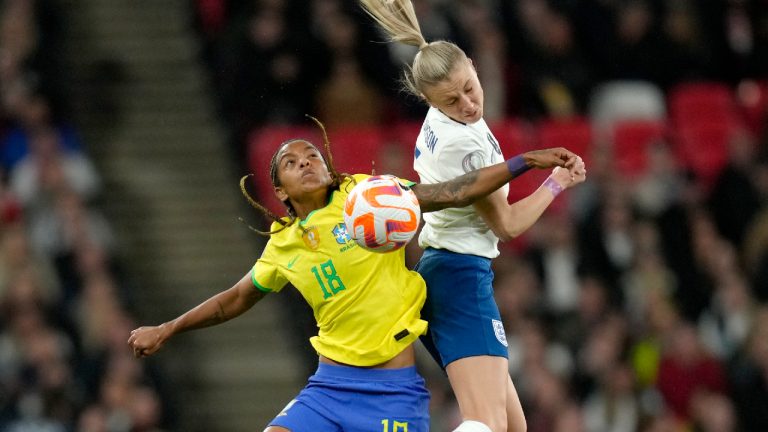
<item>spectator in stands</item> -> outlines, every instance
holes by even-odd
[[[715,289],[711,297],[711,303],[703,312],[698,322],[700,338],[704,346],[718,358],[723,361],[728,361],[732,359],[741,351],[751,329],[756,307],[753,297],[746,278],[735,269],[731,269],[722,273],[715,283]]]
[[[27,84],[21,84],[21,87],[17,90],[18,96],[14,98],[10,108],[13,115],[14,123],[0,143],[0,162],[5,170],[12,172],[18,164],[31,153],[36,144],[33,143],[39,134],[49,133],[55,136],[56,142],[55,150],[68,154],[78,154],[82,149],[82,145],[73,127],[57,118],[54,113],[48,98],[44,95],[29,88]]]
[[[746,343],[738,357],[733,363],[730,373],[733,395],[733,399],[742,427],[746,430],[752,431],[765,430],[768,426],[768,310],[763,306],[756,314]]]
[[[44,209],[49,210],[52,202],[66,189],[70,189],[85,201],[89,201],[95,197],[99,191],[100,185],[100,180],[92,163],[86,156],[78,152],[66,151],[63,147],[59,136],[54,129],[44,128],[35,131],[30,138],[30,152],[20,160],[11,172],[10,184],[11,189],[21,202],[24,207],[32,212]]]
[[[656,385],[669,409],[683,422],[689,421],[691,417],[691,403],[697,395],[703,392],[712,392],[727,395],[728,387],[724,368],[722,363],[715,358],[703,348],[694,327],[686,323],[681,323],[673,331],[663,350]]]
[[[302,40],[305,36],[287,21],[285,7],[274,7],[256,8],[230,44],[232,48],[226,50],[227,57],[222,59],[225,72],[221,79],[224,86],[224,107],[236,132],[242,136],[253,127],[268,121],[280,123],[300,121],[309,109],[306,96],[310,94],[311,72],[310,67],[312,56],[304,55],[304,50],[314,48],[312,40]]]
[[[584,403],[586,430],[593,431],[633,432],[637,430],[641,415],[639,403],[634,390],[634,377],[632,368],[625,363],[619,362],[602,373],[598,381],[598,386],[587,398]]]
[[[733,130],[727,143],[728,149],[728,162],[717,177],[709,198],[708,204],[719,233],[736,247],[741,247],[745,231],[762,205],[762,201],[755,179],[759,169],[756,161],[758,148],[754,139],[745,129]]]
[[[664,61],[666,48],[659,20],[659,12],[652,1],[644,0],[634,0],[620,3],[617,11],[615,32],[607,43],[612,47],[608,75],[609,79],[625,79],[650,81],[664,88],[674,81],[671,75],[676,72],[669,69]]]
[[[325,18],[321,39],[330,55],[329,74],[319,83],[315,96],[315,105],[317,111],[330,127],[380,124],[384,120],[385,108],[384,96],[369,79],[360,58],[357,55],[359,37],[358,24],[345,14],[337,13]]]
[[[602,193],[601,202],[595,207],[581,224],[579,228],[579,247],[580,267],[582,271],[602,275],[609,286],[618,286],[621,278],[631,266],[636,252],[633,235],[634,214],[631,201],[626,192],[626,185],[619,180],[605,185],[605,189]]]
[[[583,113],[586,107],[589,92],[593,84],[591,70],[577,44],[571,19],[564,11],[548,6],[541,6],[542,10],[535,15],[521,14],[524,21],[524,26],[531,33],[526,39],[531,41],[530,53],[522,62],[523,85],[523,108],[528,116],[544,116],[558,118],[571,117]],[[519,3],[521,8],[531,1]]]

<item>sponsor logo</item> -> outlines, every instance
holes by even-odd
[[[299,255],[297,255],[287,263],[287,269],[291,269],[299,257]]]
[[[497,339],[500,343],[506,347],[508,347],[508,343],[506,337],[503,324],[500,320],[492,319],[492,323],[495,335]]]

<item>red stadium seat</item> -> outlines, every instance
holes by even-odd
[[[381,169],[377,168],[377,172],[384,173],[388,170],[388,172],[413,181],[419,181],[419,177],[413,168],[415,147],[423,122],[421,121],[404,121],[383,129],[386,143],[378,152],[380,161],[377,161],[377,167],[381,163]]]
[[[590,159],[590,154],[592,142],[592,128],[589,122],[583,118],[572,118],[574,119],[561,120],[551,119],[540,122],[536,127],[537,148],[541,148],[564,147],[579,155],[588,163]]]
[[[729,140],[734,129],[732,124],[725,122],[712,122],[677,128],[672,135],[675,153],[684,166],[694,173],[705,188],[709,188],[727,163]]]
[[[335,128],[328,131],[334,165],[337,171],[351,174],[362,173],[370,174],[372,169],[372,162],[378,159],[379,150],[386,140],[381,128],[374,126],[351,126]]]
[[[536,148],[564,147],[582,157],[589,171],[590,166],[593,136],[593,130],[589,121],[581,117],[566,119],[548,119],[537,124],[535,129],[536,141]],[[548,170],[535,170],[526,174],[530,183],[530,193],[538,187],[551,172]],[[556,199],[550,207],[548,211],[560,212],[567,206],[568,193],[565,197]]]
[[[725,84],[716,82],[698,82],[681,84],[671,89],[668,95],[669,115],[673,124],[680,126],[711,122],[729,123],[736,122],[738,118],[735,99],[732,89]]]
[[[612,139],[613,158],[616,172],[625,177],[635,178],[645,173],[648,166],[648,148],[656,142],[663,141],[666,136],[666,125],[660,121],[644,120],[646,121],[624,121],[617,123],[613,126]]]
[[[500,146],[505,157],[509,157],[534,149],[534,140],[531,125],[524,121],[515,118],[505,119],[506,120],[490,123],[489,127],[499,142]]]

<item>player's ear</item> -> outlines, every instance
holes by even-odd
[[[289,198],[287,193],[286,193],[282,187],[278,186],[277,185],[274,189],[276,197],[282,202],[286,201]]]

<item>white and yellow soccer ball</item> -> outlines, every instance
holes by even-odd
[[[406,245],[413,237],[418,230],[420,221],[421,213],[419,204],[415,194],[410,187],[402,184],[397,177],[389,175],[380,175],[370,177],[358,183],[350,192],[345,202],[344,219],[347,230],[357,244],[366,249],[377,252],[387,252],[396,250]]]

